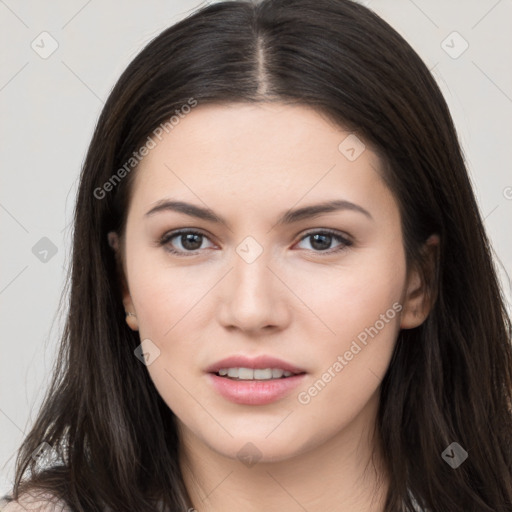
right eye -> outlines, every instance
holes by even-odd
[[[159,241],[159,245],[164,246],[165,250],[173,254],[180,256],[187,256],[196,255],[196,251],[201,250],[202,241],[205,239],[209,239],[202,232],[190,229],[183,229],[179,230],[175,230],[165,234]],[[176,249],[171,242],[175,239],[178,241],[181,248]]]

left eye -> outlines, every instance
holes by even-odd
[[[185,256],[201,249],[203,239],[209,239],[206,235],[200,232],[191,230],[185,230],[171,232],[163,236],[158,245],[165,246],[167,251],[180,256]],[[308,233],[301,238],[300,242],[307,239],[312,239],[313,252],[331,254],[342,250],[352,245],[352,242],[337,232],[329,230],[325,230]],[[339,241],[340,245],[332,251],[328,249],[334,239]],[[172,239],[179,239],[181,247],[177,249],[171,246]]]
[[[316,244],[316,250],[313,252],[328,252],[325,250],[329,248],[325,246],[330,245],[333,239],[340,241],[340,246],[339,246],[333,250],[329,250],[328,253],[329,254],[340,251],[352,245],[352,242],[345,237],[341,235],[336,232],[329,230],[311,232],[305,235],[301,240],[311,239],[314,247]]]

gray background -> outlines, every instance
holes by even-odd
[[[130,1],[97,0],[47,1],[0,0],[1,38],[0,70],[1,154],[0,223],[0,312],[1,318],[0,399],[0,492],[9,489],[12,481],[16,449],[34,420],[50,375],[63,322],[57,311],[70,254],[71,218],[80,168],[98,116],[112,86],[127,65],[150,39],[197,7],[208,2],[176,0]],[[498,269],[510,305],[511,293],[512,245],[510,235],[512,212],[512,65],[512,0],[364,0],[364,4],[379,14],[405,37],[431,69],[446,98],[455,121],[488,233],[495,249]]]

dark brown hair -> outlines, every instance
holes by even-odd
[[[158,498],[167,510],[186,510],[191,506],[178,463],[179,446],[174,414],[159,396],[147,372],[133,354],[141,339],[126,326],[114,255],[106,240],[108,231],[123,233],[136,167],[106,191],[105,185],[154,131],[192,98],[199,104],[270,101],[312,106],[377,149],[386,169],[385,178],[399,205],[408,264],[422,269],[434,303],[430,315],[420,327],[400,331],[390,365],[382,383],[378,428],[391,481],[385,512],[414,511],[410,495],[430,511],[512,512],[512,374],[511,330],[490,246],[471,186],[451,116],[440,91],[424,63],[402,37],[372,11],[349,0],[265,0],[261,2],[233,1],[208,5],[158,35],[129,65],[112,91],[98,121],[82,171],[75,212],[69,310],[54,378],[34,425],[19,450],[13,496],[38,487],[60,496],[76,511],[153,511]],[[60,464],[39,472],[31,455],[44,440],[61,456]],[[459,468],[453,470],[440,455],[455,440],[470,454]],[[428,268],[421,247],[432,232],[440,236],[437,268]]]

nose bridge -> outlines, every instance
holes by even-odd
[[[233,268],[227,280],[225,291],[226,295],[224,303],[226,308],[224,312],[224,323],[236,325],[244,329],[254,329],[268,325],[278,323],[277,313],[280,309],[278,303],[282,294],[278,288],[280,284],[271,270],[272,266],[272,252],[270,248],[264,246],[253,236],[248,235],[235,248],[232,261]]]
[[[235,282],[235,288],[242,293],[247,293],[250,297],[254,298],[258,295],[271,292],[273,275],[269,268],[271,264],[271,251],[268,245],[264,246],[263,241],[259,242],[254,236],[248,235],[236,246],[233,258],[233,263],[234,267],[233,278]],[[258,236],[261,240],[263,235]]]

